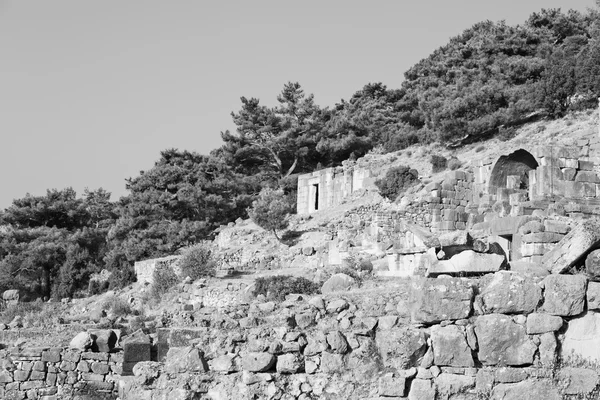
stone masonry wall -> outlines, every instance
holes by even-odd
[[[424,278],[404,281],[409,287],[358,293],[335,293],[325,296],[309,297],[290,295],[284,303],[261,301],[223,311],[202,320],[203,326],[162,330],[159,334],[164,362],[140,364],[132,370],[137,379],[124,382],[121,394],[123,399],[190,398],[194,395],[209,399],[369,399],[458,400],[484,398],[497,399],[532,399],[597,398],[600,380],[596,364],[600,358],[600,312],[600,283],[590,282],[583,275],[549,275],[542,280],[506,270],[476,280],[459,278]]]
[[[72,399],[116,399],[123,358],[122,353],[112,353],[82,352],[74,349],[52,348],[12,348],[0,351],[0,398],[7,400],[14,399],[41,399],[45,400]]]

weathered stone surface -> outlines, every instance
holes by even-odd
[[[143,361],[145,362],[140,362],[135,365],[132,370],[133,375],[137,377],[139,382],[143,384],[149,384],[153,382],[160,374],[162,364],[157,362],[149,361]]]
[[[577,318],[571,319],[568,323],[568,327],[565,333],[561,348],[562,357],[568,359],[572,356],[583,358],[593,362],[600,362],[600,314],[595,312],[590,311]]]
[[[542,367],[551,369],[555,366],[557,358],[557,350],[558,344],[554,333],[549,332],[540,335],[539,353],[540,357],[540,362]]]
[[[288,353],[289,354],[284,354],[277,357],[276,369],[278,373],[291,374],[296,373],[301,370],[303,366],[302,359],[298,354]]]
[[[572,316],[577,315],[583,312],[585,304],[587,280],[583,275],[549,275],[543,280],[544,290],[544,298],[543,311],[552,315],[567,316]]]
[[[196,348],[191,347],[175,348],[173,347],[168,350],[165,366],[165,371],[172,374],[185,373],[205,372],[208,370],[208,366],[204,358],[204,354]]]
[[[587,290],[586,294],[587,304],[587,310],[600,310],[600,282],[588,282]]]
[[[71,341],[69,345],[70,348],[81,350],[86,350],[92,347],[93,342],[93,338],[91,336],[88,332],[81,332],[75,336]]]
[[[558,243],[554,249],[544,255],[542,259],[542,264],[550,271],[554,274],[558,274],[562,273],[572,266],[578,259],[586,254],[596,244],[600,241],[600,219],[589,219],[582,222],[574,228]]]
[[[520,382],[525,380],[529,377],[527,373],[524,369],[516,368],[509,368],[506,367],[497,369],[494,373],[494,381],[497,383],[515,383]]]
[[[545,230],[545,225],[538,220],[532,220],[523,224],[518,230],[522,235],[527,235],[527,234],[544,232]]]
[[[437,323],[446,320],[454,320],[467,318],[471,314],[474,291],[472,281],[455,278],[433,279],[427,278],[422,279],[415,279],[411,281],[411,286],[409,302],[412,321],[422,323]]]
[[[590,252],[587,256],[585,262],[585,267],[586,275],[592,280],[600,280],[600,249]]]
[[[376,335],[376,343],[381,355],[385,366],[398,369],[400,370],[418,366],[421,359],[425,354],[427,350],[427,336],[423,331],[410,327],[395,328],[384,333]]]
[[[436,390],[431,380],[419,379],[414,379],[411,384],[409,393],[408,398],[410,400],[435,400],[436,396]]]
[[[459,393],[464,393],[475,387],[475,377],[455,374],[447,373],[443,373],[434,379],[437,387],[438,396],[442,398],[448,398]]]
[[[431,337],[434,356],[434,364],[438,366],[469,367],[474,366],[474,362],[472,357],[471,350],[466,341],[465,334],[461,328],[455,325],[450,325],[443,327],[437,325],[431,328]]]
[[[448,260],[439,261],[430,265],[427,271],[428,275],[450,274],[479,273],[492,273],[502,269],[506,262],[506,257],[498,254],[493,254],[477,253],[471,250],[465,250],[453,256]]]
[[[479,359],[483,365],[497,365],[501,366],[508,365],[527,365],[532,364],[534,355],[537,347],[528,337],[523,326],[515,323],[509,316],[498,314],[492,314],[478,317],[475,322],[475,332],[478,340],[479,352]]]
[[[527,278],[520,274],[507,271],[498,271],[491,278],[484,281],[481,293],[485,313],[502,313],[506,314],[517,313],[529,313],[535,310],[542,297],[542,293],[541,289],[531,278]]]
[[[326,307],[326,311],[329,313],[337,313],[342,311],[348,308],[349,306],[348,302],[346,300],[342,299],[335,299],[328,302]]]
[[[340,291],[346,291],[355,286],[356,286],[356,282],[354,278],[342,273],[337,273],[339,274],[335,274],[324,283],[321,289],[321,293],[325,294]]]
[[[107,329],[103,330],[94,330],[90,331],[90,333],[94,339],[94,343],[92,345],[92,351],[108,353],[112,351],[116,346],[118,340],[116,333],[112,330]]]
[[[328,344],[332,352],[338,354],[344,354],[348,351],[349,347],[345,336],[339,331],[333,331],[328,333],[326,337],[327,344]]]
[[[599,377],[597,372],[591,369],[581,368],[566,367],[560,369],[558,372],[558,379],[564,386],[563,393],[570,395],[586,395],[590,393],[595,389],[599,382]]]
[[[392,376],[390,374],[380,378],[378,384],[378,392],[379,396],[388,397],[403,397],[405,394],[406,380],[404,377]]]
[[[392,315],[390,316],[384,316],[379,318],[378,321],[377,327],[381,330],[388,330],[394,327],[398,320],[398,316],[394,316]]]
[[[528,334],[540,334],[548,332],[554,332],[558,330],[562,327],[563,323],[562,317],[539,313],[532,313],[527,316],[527,321],[526,325]]]
[[[304,329],[314,324],[315,320],[315,315],[311,312],[307,312],[305,313],[300,313],[295,315],[295,321],[298,327],[302,329]]]
[[[554,400],[561,400],[561,396],[558,390],[550,380],[529,380],[513,384],[497,384],[492,391],[491,400],[531,400],[535,399]]]
[[[337,373],[341,372],[344,368],[344,360],[342,354],[335,354],[327,352],[323,352],[321,356],[320,366],[321,372],[326,373]]]
[[[213,359],[210,363],[210,370],[227,373],[235,371],[235,365],[234,367],[233,357],[229,355],[223,355]]]
[[[268,370],[274,365],[276,361],[276,357],[272,354],[265,352],[255,352],[251,353],[248,353],[242,356],[242,369],[251,372],[263,372]]]

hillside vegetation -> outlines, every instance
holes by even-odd
[[[259,99],[242,97],[240,110],[232,113],[236,132],[222,132],[223,146],[207,155],[173,149],[164,150],[153,168],[127,180],[128,195],[114,202],[105,190],[86,191],[81,198],[70,188],[60,190],[50,189],[45,196],[27,196],[15,200],[0,216],[0,290],[18,287],[35,295],[69,297],[86,290],[90,275],[106,268],[113,272],[110,287],[124,286],[134,279],[132,267],[135,260],[167,255],[211,237],[216,228],[247,215],[247,210],[263,188],[283,189],[290,204],[294,204],[297,175],[322,168],[340,165],[345,159],[355,159],[370,153],[390,153],[416,146],[434,146],[454,149],[484,140],[505,140],[511,138],[519,125],[536,118],[556,119],[577,111],[595,108],[600,94],[600,11],[595,9],[586,12],[547,10],[533,13],[522,25],[510,26],[503,22],[481,22],[463,32],[406,71],[401,88],[391,89],[380,83],[368,83],[350,98],[330,107],[321,107],[298,83],[288,82],[277,97],[278,105],[272,108],[262,105]]]

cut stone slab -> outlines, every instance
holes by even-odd
[[[446,278],[440,279],[422,278],[412,280],[409,298],[409,305],[412,321],[416,323],[421,323],[432,324],[447,320],[455,320],[468,318],[471,313],[474,294],[473,283],[469,280],[457,278]]]
[[[595,312],[588,311],[580,317],[572,319],[568,322],[568,326],[565,332],[561,348],[562,354],[562,358],[567,360],[572,357],[579,358],[583,358],[592,362],[600,362],[600,314]]]
[[[452,275],[470,273],[493,273],[502,269],[506,262],[505,256],[497,254],[491,254],[477,253],[472,250],[465,250],[453,256],[448,260],[440,261],[429,266],[427,273],[429,275],[447,274]]]
[[[590,393],[595,389],[599,382],[599,377],[597,372],[593,370],[584,368],[579,368],[568,367],[562,368],[558,371],[558,380],[565,385],[563,390],[564,394],[571,395],[586,395]]]
[[[479,352],[479,359],[483,365],[514,366],[520,366],[532,364],[537,347],[529,338],[523,325],[516,324],[510,316],[499,314],[492,314],[478,317],[475,322],[475,332],[478,340]]]
[[[438,366],[465,367],[474,367],[474,362],[471,352],[471,348],[468,346],[465,334],[459,326],[454,325],[450,325],[443,327],[437,325],[431,328],[431,336],[434,358],[434,364]]]
[[[528,334],[539,334],[558,331],[563,325],[563,319],[559,316],[555,316],[547,314],[539,313],[532,313],[527,316],[527,321],[526,325]]]
[[[513,384],[499,384],[494,387],[490,400],[531,400],[535,399],[554,400],[561,400],[562,397],[557,389],[550,380],[529,380]]]
[[[582,275],[548,275],[542,282],[544,289],[544,298],[543,311],[549,314],[561,316],[574,316],[580,314],[584,311],[586,296],[587,278]]]
[[[481,293],[485,313],[501,313],[505,314],[520,313],[530,313],[535,310],[542,298],[542,290],[531,278],[527,278],[518,273],[506,271],[499,271],[489,278],[485,280]]]
[[[584,221],[571,230],[556,246],[554,249],[544,255],[542,259],[542,264],[550,271],[554,274],[559,274],[564,272],[571,267],[597,245],[600,240],[600,219],[589,219]]]
[[[332,276],[324,283],[321,289],[321,293],[325,294],[338,291],[346,291],[355,286],[356,282],[354,278],[342,273],[339,273]]]
[[[381,355],[385,367],[395,368],[399,370],[417,367],[427,350],[427,335],[421,330],[410,327],[401,327],[392,329],[376,336],[376,343]]]

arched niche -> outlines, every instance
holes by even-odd
[[[495,194],[498,188],[507,188],[507,176],[516,176],[520,177],[519,189],[529,189],[529,176],[528,172],[537,168],[538,167],[538,163],[532,154],[525,150],[520,149],[510,154],[499,157],[492,170],[489,183],[489,193]]]

